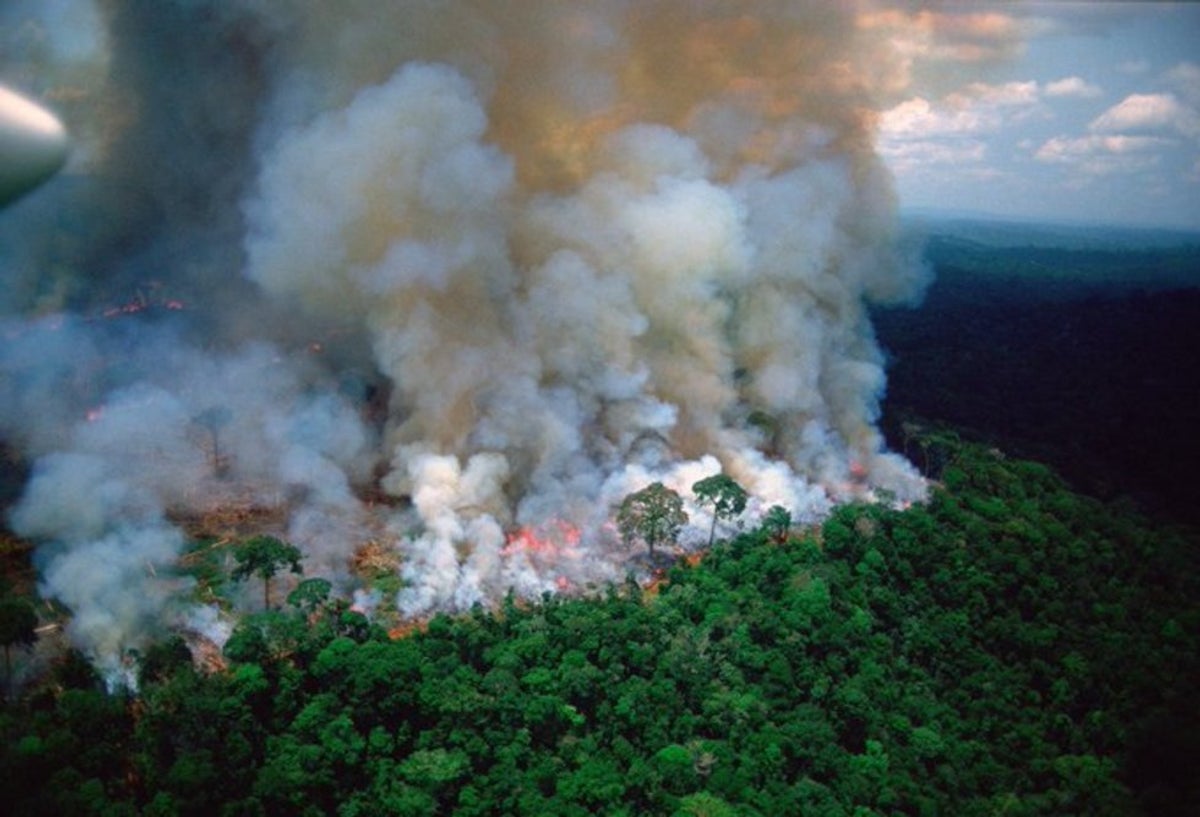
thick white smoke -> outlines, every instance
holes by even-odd
[[[77,170],[5,215],[4,273],[18,286],[9,295],[0,432],[34,464],[10,524],[42,547],[42,590],[73,609],[73,636],[105,662],[138,644],[186,590],[169,570],[185,540],[177,522],[228,500],[286,509],[280,532],[304,548],[308,573],[330,576],[347,596],[356,590],[348,565],[365,541],[391,549],[404,583],[394,604],[407,615],[490,602],[511,589],[526,596],[620,579],[631,557],[608,523],[623,496],[659,479],[689,497],[693,481],[725,469],[751,493],[751,516],[780,503],[799,520],[819,519],[835,502],[886,493],[901,502],[922,498],[925,485],[908,463],[885,451],[875,423],[885,378],[865,303],[914,297],[922,284],[922,269],[897,247],[890,183],[872,149],[872,95],[889,86],[888,53],[852,4],[776,2],[399,3],[241,2],[85,3],[102,31],[46,86],[82,142]],[[108,320],[102,305],[133,298],[139,314]],[[706,511],[689,502],[697,532],[707,530]]]

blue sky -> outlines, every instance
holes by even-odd
[[[995,3],[933,5],[908,15],[892,34],[893,42],[912,56],[911,79],[897,96],[888,100],[880,118],[879,150],[893,172],[903,208],[974,212],[1021,219],[1093,222],[1200,229],[1200,3]]]

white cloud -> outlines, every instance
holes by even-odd
[[[957,166],[981,162],[986,156],[986,146],[984,142],[976,140],[924,140],[916,141],[886,143],[880,147],[880,152],[895,172],[901,174],[914,171],[921,167],[939,165],[952,165]]]
[[[935,101],[918,96],[899,103],[880,115],[878,149],[896,175],[912,174],[923,168],[953,166],[958,175],[993,176],[1000,171],[985,164],[988,158],[988,139],[1014,123],[1024,121],[1045,109],[1041,102],[1041,89],[1036,81],[993,84],[977,82],[971,83]]]
[[[1108,135],[1094,134],[1076,138],[1061,136],[1050,139],[1041,145],[1034,154],[1034,158],[1041,162],[1073,166],[1088,176],[1097,176],[1141,172],[1157,166],[1161,163],[1161,151],[1177,144],[1174,140],[1151,136]]]
[[[947,137],[978,134],[996,130],[1007,121],[1024,116],[1038,104],[1040,93],[1036,81],[990,85],[982,83],[973,83],[932,103],[923,97],[915,97],[899,104],[881,114],[880,131],[885,140]]]
[[[1084,80],[1077,76],[1071,76],[1060,80],[1048,83],[1045,87],[1045,93],[1046,97],[1095,98],[1102,94],[1101,88]]]
[[[947,101],[951,104],[974,106],[982,108],[1003,108],[1035,105],[1039,100],[1039,87],[1037,81],[1013,82],[997,85],[991,85],[979,82],[971,83],[962,91],[948,96]]]
[[[1077,138],[1065,137],[1054,137],[1043,144],[1035,153],[1035,158],[1041,161],[1074,161],[1080,158],[1101,154],[1124,155],[1144,152],[1175,144],[1170,140],[1152,136],[1102,135],[1092,135]]]
[[[888,139],[930,138],[973,133],[981,129],[982,125],[978,112],[965,108],[956,108],[944,105],[936,105],[920,96],[898,104],[881,115],[880,131]]]
[[[1033,158],[1039,162],[1059,165],[1076,172],[1073,183],[1085,183],[1087,179],[1103,176],[1125,175],[1131,177],[1142,173],[1144,183],[1165,178],[1158,170],[1180,159],[1180,150],[1187,150],[1189,141],[1200,137],[1200,114],[1171,93],[1133,93],[1104,111],[1087,125],[1087,133],[1079,136],[1060,135],[1045,141],[1033,153]],[[1192,74],[1187,62],[1167,73],[1178,83],[1186,83]],[[1200,69],[1195,74],[1200,79]]]
[[[1100,134],[1139,133],[1173,131],[1192,137],[1200,136],[1200,115],[1194,110],[1182,104],[1172,93],[1154,94],[1132,94],[1107,110],[1089,124],[1089,131]]]

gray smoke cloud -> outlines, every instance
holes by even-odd
[[[0,434],[33,465],[10,525],[41,545],[41,590],[72,608],[71,635],[103,664],[188,610],[171,567],[185,541],[177,520],[233,500],[286,510],[279,531],[304,549],[306,570],[356,593],[348,565],[363,542],[380,543],[395,556],[404,585],[394,603],[409,616],[487,603],[508,592],[578,591],[623,576],[630,562],[609,521],[623,496],[659,479],[686,496],[699,542],[710,518],[689,493],[692,482],[725,469],[752,494],[749,521],[776,503],[809,522],[846,499],[921,500],[926,486],[908,462],[885,450],[876,425],[885,376],[865,305],[917,297],[926,273],[898,240],[890,181],[873,149],[873,111],[894,82],[884,32],[860,23],[867,5],[783,2],[430,3],[62,0],[71,29],[59,29],[39,4],[19,2],[0,18],[26,88],[59,109],[78,143],[68,173],[0,217],[0,262],[5,279]]]

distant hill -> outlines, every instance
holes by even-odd
[[[1130,249],[1159,249],[1185,246],[1200,247],[1200,232],[1166,228],[1154,228],[1100,224],[1029,222],[980,216],[959,215],[927,210],[912,210],[902,216],[903,227],[908,231],[926,235],[960,239],[991,247],[1004,248],[1035,247],[1074,250],[1097,249],[1117,250]]]

